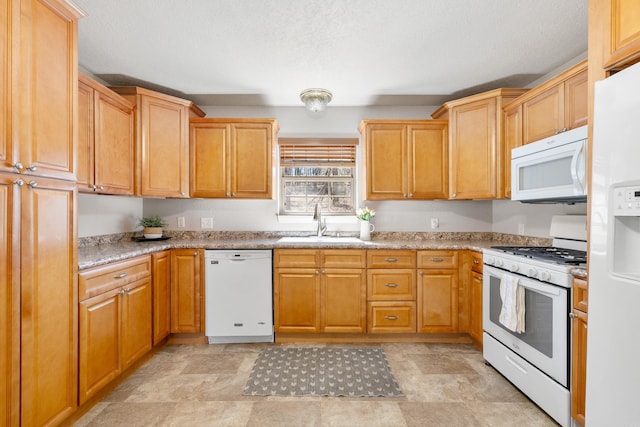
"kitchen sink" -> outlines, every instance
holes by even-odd
[[[341,243],[345,244],[360,243],[367,243],[356,237],[349,237],[327,236],[292,236],[290,237],[283,237],[277,241],[280,243],[318,243],[337,244]]]

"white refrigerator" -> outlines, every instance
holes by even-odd
[[[640,426],[640,63],[597,83],[595,88],[590,217],[591,222],[588,273],[589,294],[588,298],[586,423],[587,427],[610,426]]]

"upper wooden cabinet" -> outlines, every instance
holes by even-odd
[[[512,149],[522,145],[522,104],[517,104],[504,109],[503,124],[504,134],[503,156],[504,196],[506,198],[511,198],[511,155]]]
[[[204,118],[200,119],[192,119],[190,125],[190,184],[192,197],[215,198],[242,198],[267,199],[272,198],[274,151],[276,136],[279,129],[276,119],[229,119]]]
[[[534,89],[515,102],[522,103],[523,113],[523,144],[527,144],[567,130],[587,124],[588,108],[587,95],[588,91],[587,76],[587,64],[586,60],[575,66]]]
[[[503,159],[502,106],[524,93],[528,89],[498,89],[453,101],[446,103],[432,114],[433,119],[449,119],[449,199],[495,199],[503,196]]]
[[[0,125],[0,170],[75,181],[75,160],[76,135],[74,125],[77,115],[77,19],[81,16],[80,12],[64,0],[8,0],[0,8],[1,33],[0,52],[3,63],[0,80],[2,102]]]
[[[79,73],[78,94],[79,115],[78,124],[78,158],[77,179],[79,191],[83,192],[130,195],[134,195],[134,126],[133,105],[127,100],[86,75]]]
[[[604,62],[603,67],[608,70],[624,68],[625,65],[636,62],[640,57],[640,3],[635,0],[606,0],[604,10],[610,13],[604,15],[606,33],[604,36]]]
[[[140,196],[185,198],[189,196],[189,141],[188,126],[190,117],[203,117],[204,113],[192,102],[139,87],[116,86],[110,88],[135,105],[136,170],[135,179],[135,194]]]
[[[366,120],[361,122],[359,129],[363,139],[364,154],[365,196],[366,200],[431,199],[446,199],[448,195],[448,153],[447,122],[443,120]]]

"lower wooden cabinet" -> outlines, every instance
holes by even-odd
[[[79,403],[82,404],[117,377],[123,371],[152,348],[152,288],[150,272],[150,256],[145,256],[135,259],[87,270],[80,273],[80,283],[85,295],[90,295],[97,289],[107,289],[96,295],[82,300],[79,304]]]
[[[325,250],[305,249],[298,250],[290,249],[282,249],[274,251],[274,287],[275,331],[282,333],[364,333],[366,329],[366,293],[365,250],[349,250],[329,249]]]
[[[574,419],[584,426],[586,421],[585,417],[586,407],[586,373],[587,351],[587,328],[588,324],[587,307],[587,302],[588,288],[587,281],[576,278],[574,281],[572,290],[573,298],[573,309],[571,314],[572,322],[572,343],[571,352],[572,356],[571,365],[571,412]]]
[[[453,333],[458,332],[458,251],[418,251],[418,318],[417,331],[425,333]]]
[[[482,321],[482,301],[483,279],[482,274],[474,271],[471,273],[470,290],[471,306],[469,334],[474,341],[480,344],[482,343],[483,330]]]
[[[170,321],[171,306],[170,305],[170,294],[171,290],[170,281],[170,251],[160,251],[152,254],[152,277],[153,319],[153,345],[156,345],[169,335],[171,326]]]
[[[171,333],[199,333],[204,331],[204,294],[203,289],[204,285],[203,276],[203,250],[189,249],[171,249],[170,262],[171,290],[170,294],[171,316]]]

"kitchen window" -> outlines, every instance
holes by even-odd
[[[356,163],[355,165],[357,139],[307,139],[279,138],[280,160],[280,214],[289,215],[313,215],[316,204],[320,204],[322,211],[324,215],[355,215],[355,177]]]

